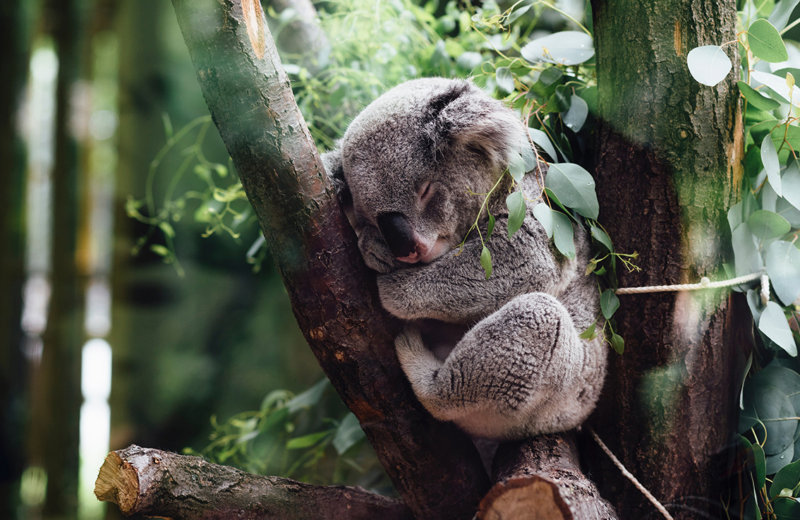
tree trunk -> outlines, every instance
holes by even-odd
[[[84,10],[83,0],[69,0],[64,2],[52,1],[45,4],[45,19],[50,22],[58,60],[58,74],[56,82],[56,108],[54,138],[55,145],[52,175],[52,213],[53,221],[50,268],[51,294],[43,340],[42,361],[34,376],[38,379],[32,407],[32,456],[34,463],[42,465],[47,473],[47,488],[43,512],[45,518],[74,517],[77,506],[79,422],[81,400],[80,359],[83,336],[83,280],[77,264],[77,237],[81,204],[81,189],[78,147],[73,131],[76,85],[83,69],[82,53]]]
[[[292,93],[260,12],[250,27],[258,27],[255,40],[265,45],[263,59],[257,58],[247,33],[240,3],[229,0],[172,0],[196,69],[203,93],[255,211],[288,290],[296,318],[320,364],[349,408],[354,412],[400,494],[417,518],[470,518],[488,485],[488,478],[468,437],[451,425],[437,422],[419,405],[396,361],[392,339],[399,325],[380,308],[373,278],[359,256],[353,233],[342,214]]]
[[[0,6],[0,46],[3,50],[4,81],[0,82],[0,163],[5,166],[4,186],[0,193],[0,242],[3,246],[0,255],[0,342],[0,395],[0,458],[3,462],[0,466],[0,518],[14,518],[19,500],[19,481],[24,464],[24,440],[25,405],[27,398],[27,364],[22,352],[23,332],[21,325],[22,294],[25,275],[24,254],[26,242],[25,216],[26,156],[24,143],[19,131],[18,115],[28,71],[32,4],[24,2],[3,2]]]
[[[242,520],[272,519],[303,520],[374,519],[393,520],[410,519],[410,512],[402,502],[379,496],[359,488],[343,486],[314,486],[283,478],[252,475],[230,467],[212,464],[198,457],[179,455],[158,450],[134,446],[109,453],[100,471],[95,489],[98,498],[116,503],[125,515],[137,514],[163,517],[212,520],[234,518]]]
[[[597,151],[597,180],[602,219],[620,252],[639,252],[640,273],[628,273],[618,266],[620,287],[697,282],[702,275],[719,280],[727,248],[726,208],[734,200],[741,176],[742,127],[736,82],[738,65],[726,81],[713,88],[702,86],[690,77],[686,64],[687,52],[698,45],[736,41],[736,2],[732,0],[659,0],[650,2],[593,0],[600,126]],[[622,296],[622,305],[616,316],[617,330],[625,339],[625,354],[613,355],[603,397],[591,423],[632,473],[678,518],[721,517],[720,500],[725,454],[737,417],[737,398],[743,358],[741,334],[749,322],[740,304],[727,290]],[[601,489],[624,518],[646,517],[653,509],[595,447],[593,474],[603,474]],[[736,45],[724,47],[736,63]]]

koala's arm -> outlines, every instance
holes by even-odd
[[[450,252],[429,264],[414,266],[379,276],[377,281],[381,303],[392,314],[406,320],[428,318],[457,323],[463,323],[475,321],[495,311],[517,295],[534,291],[549,292],[561,282],[562,268],[551,250],[550,241],[540,223],[529,213],[520,229],[510,239],[507,234],[507,217],[498,217],[494,232],[487,244],[492,254],[493,272],[488,281],[479,261],[482,245],[477,236],[471,237],[464,246],[463,252],[456,256],[457,251]]]

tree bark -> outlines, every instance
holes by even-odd
[[[477,515],[478,520],[495,520],[524,518],[528,520],[614,520],[618,518],[613,509],[600,495],[596,487],[581,471],[573,432],[560,434],[544,435],[527,440],[501,445],[494,459],[494,485],[480,503]]]
[[[689,76],[685,55],[695,46],[736,41],[736,2],[732,0],[661,0],[648,2],[593,0],[600,128],[597,149],[597,185],[602,210],[601,217],[620,252],[639,252],[640,273],[628,273],[618,267],[620,287],[695,282],[702,276],[720,279],[727,245],[726,207],[734,200],[742,173],[742,124],[735,82],[738,69],[716,88],[703,87]],[[666,293],[624,296],[616,320],[618,332],[626,339],[625,354],[612,357],[603,398],[591,422],[628,469],[678,518],[719,517],[722,480],[725,452],[737,419],[737,395],[743,355],[737,343],[749,321],[739,304],[725,290],[688,293]],[[645,517],[653,509],[595,447],[592,473],[604,475],[601,488],[623,517]],[[727,45],[725,49],[736,63],[736,45]]]
[[[438,423],[419,405],[397,363],[392,340],[399,326],[378,303],[373,275],[366,268],[359,256],[353,232],[342,215],[304,121],[298,110],[262,16],[259,31],[267,32],[264,59],[257,58],[249,42],[240,4],[229,0],[172,0],[197,73],[203,93],[255,211],[289,293],[296,318],[318,361],[349,408],[355,413],[387,472],[414,515],[420,518],[470,518],[489,483],[478,456],[468,437],[450,424]]]
[[[209,463],[198,457],[181,455],[133,445],[125,449],[109,453],[100,471],[94,490],[98,499],[118,504],[124,515],[140,514],[178,519],[221,519],[236,518],[242,520],[271,519],[300,520],[373,519],[398,520],[411,518],[410,511],[402,502],[377,495],[360,488],[343,486],[314,486],[283,478],[252,475],[233,468]]]

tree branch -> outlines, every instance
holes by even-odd
[[[501,445],[495,457],[494,466],[494,479],[496,483],[480,503],[477,516],[478,520],[500,520],[504,518],[525,518],[531,520],[618,520],[614,510],[600,495],[596,487],[580,470],[578,455],[573,432],[560,434],[543,435],[530,439]]]
[[[191,55],[205,99],[230,154],[287,287],[298,322],[321,366],[349,408],[354,412],[397,489],[416,516],[427,518],[469,518],[490,483],[470,439],[452,425],[435,421],[417,401],[397,363],[392,341],[399,323],[389,318],[378,302],[373,275],[367,271],[357,249],[354,236],[334,198],[331,187],[303,119],[297,107],[271,37],[267,34],[264,58],[256,58],[248,38],[240,4],[229,0],[172,0],[180,26]]]
[[[279,518],[289,520],[314,519],[371,519],[398,520],[411,518],[410,510],[400,501],[387,498],[356,487],[336,486],[314,486],[283,478],[253,475],[230,467],[209,463],[198,457],[188,456],[133,445],[125,449],[110,452],[101,468],[95,487],[95,494],[99,500],[117,503],[124,515],[140,514],[178,519],[219,519],[236,518],[242,520],[269,519]]]

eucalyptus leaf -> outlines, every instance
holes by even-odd
[[[506,204],[509,211],[507,230],[509,238],[519,230],[524,220],[526,212],[526,206],[524,197],[521,191],[517,191],[508,195],[506,199]]]
[[[767,135],[763,140],[761,146],[761,155],[762,163],[766,171],[768,180],[775,193],[780,196],[782,193],[781,186],[780,163],[777,151],[770,135]]]
[[[785,241],[774,241],[767,247],[765,258],[766,269],[775,292],[784,305],[791,305],[800,295],[800,251],[792,243]]]
[[[796,161],[792,161],[787,167],[783,174],[782,181],[782,196],[793,206],[800,211],[800,169]]]
[[[742,202],[739,202],[730,207],[727,213],[727,218],[729,225],[731,231],[735,230],[743,221],[743,214]]]
[[[612,333],[612,337],[610,338],[610,342],[612,347],[617,354],[621,355],[624,353],[625,343],[623,337],[616,333]]]
[[[747,30],[749,47],[755,56],[765,61],[773,63],[785,61],[788,59],[788,54],[784,43],[777,29],[767,19],[756,19]]]
[[[529,128],[528,130],[533,142],[547,154],[553,162],[557,161],[558,157],[555,149],[546,133],[539,129]]]
[[[741,224],[732,232],[732,244],[734,253],[735,273],[738,276],[745,276],[759,271],[763,268],[763,264],[756,240],[749,228],[746,224]]]
[[[548,238],[552,238],[553,234],[553,216],[552,218],[553,210],[545,203],[540,201],[534,208],[533,213],[535,217],[543,226],[547,234]]]
[[[492,271],[492,263],[491,254],[488,248],[484,245],[481,252],[480,259],[480,263],[485,272],[485,276],[487,280],[491,277]]]
[[[553,224],[553,239],[557,250],[566,257],[571,259],[575,257],[574,233],[570,219],[565,214],[555,211],[551,213]]]
[[[791,224],[793,228],[800,228],[800,210],[791,204],[786,199],[782,198],[776,202],[776,212],[787,220]]]
[[[787,24],[794,9],[800,1],[800,0],[780,0],[775,6],[768,19],[771,24],[779,31],[785,28],[786,24]]]
[[[534,40],[525,45],[520,52],[525,59],[533,63],[542,62],[556,63],[562,65],[577,65],[590,59],[594,54],[593,41],[591,36],[583,32],[575,31],[561,31]]]
[[[488,214],[487,233],[487,239],[490,238],[493,232],[495,226],[496,220],[494,216],[490,213]]]
[[[773,110],[779,107],[780,103],[763,95],[743,81],[738,81],[737,84],[741,92],[745,98],[751,105],[760,110],[769,111]]]
[[[579,96],[573,94],[571,97],[571,102],[569,110],[564,114],[563,118],[564,124],[574,132],[578,132],[583,127],[588,115],[588,103]]]
[[[765,470],[767,474],[774,474],[792,461],[795,452],[794,445],[789,445],[786,449],[779,453],[775,454],[766,454],[766,468]]]
[[[796,106],[800,103],[800,88],[794,85],[790,88],[786,81],[785,77],[781,77],[771,73],[756,70],[750,71],[751,79],[767,86],[780,96],[782,103],[791,103]]]
[[[357,419],[354,414],[348,413],[341,422],[336,430],[332,443],[338,454],[341,455],[366,437]]]
[[[509,67],[499,67],[496,72],[495,76],[497,84],[501,89],[508,93],[512,93],[515,89],[514,80],[513,76]]]
[[[328,431],[322,431],[294,438],[288,441],[285,448],[289,450],[308,448],[317,444],[331,433]]]
[[[800,503],[795,497],[777,497],[773,502],[771,506],[775,516],[773,517],[777,520],[800,520]]]
[[[619,307],[620,303],[618,296],[615,293],[613,289],[606,289],[601,295],[600,301],[601,311],[605,319],[610,319]]]
[[[695,48],[690,51],[687,56],[687,64],[690,73],[695,80],[704,85],[710,86],[714,86],[723,81],[733,67],[731,61],[720,46],[710,45]]]
[[[749,385],[748,390],[748,396],[759,419],[767,429],[766,438],[763,448],[766,455],[773,455],[782,453],[789,447],[793,448],[794,436],[797,426],[797,421],[785,419],[794,417],[795,411],[788,398],[776,387],[769,385]]]
[[[329,383],[328,379],[323,379],[310,388],[290,400],[286,405],[290,412],[290,413],[294,413],[304,408],[308,408],[318,403]]]
[[[561,202],[585,217],[593,219],[597,219],[599,212],[599,205],[595,190],[595,183],[590,173],[577,164],[571,163],[560,163],[551,165],[545,180],[546,187],[553,191]]]
[[[758,329],[769,339],[786,352],[793,357],[797,355],[797,347],[793,338],[791,329],[781,307],[773,301],[769,301],[761,315],[758,322]]]
[[[769,183],[765,183],[760,191],[761,209],[772,212],[778,212],[776,211],[778,196],[774,190]]]
[[[751,214],[747,221],[747,224],[753,234],[760,239],[773,239],[783,236],[791,230],[791,226],[787,220],[777,213],[764,210],[757,210]]]
[[[525,161],[521,154],[517,153],[512,153],[508,165],[508,171],[511,176],[515,182],[521,182],[523,177],[527,171]]]
[[[590,227],[591,232],[591,236],[605,247],[609,252],[613,252],[613,246],[610,238],[607,233],[600,228],[592,224]]]
[[[764,451],[761,445],[753,443],[752,448],[754,460],[754,465],[756,484],[759,488],[763,487],[766,481],[766,459]]]
[[[785,466],[774,476],[772,484],[769,491],[770,498],[774,498],[780,494],[781,490],[787,488],[790,490],[797,486],[800,481],[800,460],[791,463]]]

